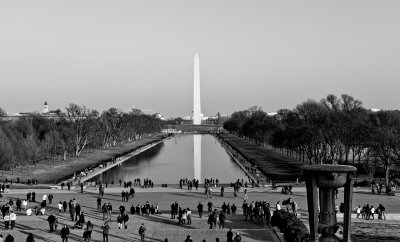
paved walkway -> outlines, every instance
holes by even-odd
[[[158,187],[145,189],[137,188],[135,197],[124,204],[128,210],[133,205],[143,205],[147,200],[151,204],[158,205],[162,211],[162,215],[152,215],[148,216],[138,215],[130,215],[127,230],[118,230],[116,221],[117,209],[121,204],[121,191],[126,189],[114,185],[107,188],[102,202],[111,202],[114,208],[113,219],[111,223],[111,241],[139,241],[137,231],[142,221],[148,229],[149,241],[162,241],[167,237],[171,241],[183,241],[187,235],[191,235],[195,241],[214,241],[218,237],[225,241],[227,229],[222,230],[209,230],[205,217],[199,218],[196,207],[199,201],[206,205],[210,200],[219,211],[224,202],[234,204],[238,207],[237,215],[228,216],[227,227],[231,227],[235,231],[240,231],[243,236],[243,241],[279,241],[270,227],[253,224],[243,219],[241,207],[243,200],[243,194],[239,192],[239,197],[235,200],[232,188],[226,186],[224,197],[220,197],[219,188],[214,189],[214,197],[207,200],[202,187],[197,191],[189,191],[185,189],[179,189],[177,185],[166,188]],[[83,194],[79,192],[55,189],[35,189],[36,198],[39,202],[43,194],[54,194],[54,203],[75,198],[82,206],[87,216],[95,225],[94,241],[101,241],[100,227],[103,223],[101,213],[96,210],[97,187],[88,187]],[[376,206],[380,203],[385,204],[388,220],[367,220],[370,224],[379,223],[400,224],[400,196],[372,195],[367,188],[354,188],[353,206],[366,203]],[[27,233],[31,232],[37,235],[37,241],[60,241],[59,235],[50,235],[47,230],[46,216],[25,216],[24,212],[17,215],[17,229],[10,232],[18,239],[15,241],[24,241]],[[249,196],[248,201],[265,200],[273,206],[277,202],[290,197],[270,188],[248,188]],[[191,208],[193,212],[193,225],[178,225],[177,220],[171,220],[169,215],[170,205],[177,200],[181,208]],[[308,224],[307,213],[307,205],[305,187],[293,187],[294,194],[289,196],[299,204],[299,212],[304,222]],[[29,189],[10,190],[2,200],[1,204],[10,199],[24,198]],[[69,241],[81,241],[83,230],[71,230],[72,235]],[[59,219],[61,224],[74,225],[67,214],[60,214]],[[46,210],[58,214],[55,203]],[[343,190],[339,190],[338,205],[343,199]],[[351,222],[367,222],[363,219],[357,219],[354,214]],[[30,203],[29,207],[38,206],[38,203]],[[4,235],[10,231],[1,230],[0,234]],[[338,216],[339,222],[342,215],[339,212]]]
[[[107,188],[102,202],[111,203],[114,209],[110,225],[111,229],[110,241],[114,242],[125,241],[139,241],[138,229],[143,222],[147,228],[147,241],[163,241],[167,238],[171,241],[184,241],[187,235],[191,235],[194,241],[200,241],[204,239],[208,242],[213,241],[218,237],[222,241],[226,241],[227,228],[232,228],[234,232],[239,231],[242,236],[242,241],[269,241],[278,242],[279,240],[272,228],[266,225],[258,225],[251,222],[245,221],[240,207],[243,199],[234,199],[231,195],[225,197],[215,196],[209,199],[204,195],[204,188],[197,191],[190,191],[173,188],[160,188],[146,189],[136,188],[135,198],[123,203],[129,212],[131,206],[142,205],[149,201],[149,203],[160,207],[162,215],[129,215],[128,229],[118,229],[116,220],[118,207],[122,204],[120,192],[125,189],[116,186]],[[47,207],[45,216],[26,216],[24,211],[17,213],[17,227],[13,230],[4,231],[1,223],[1,234],[6,235],[10,233],[19,241],[24,241],[28,233],[34,233],[36,241],[61,241],[59,234],[49,234],[46,220],[49,212],[53,213],[59,217],[60,225],[67,224],[70,228],[74,225],[67,214],[58,215],[57,202],[62,201],[68,201],[74,197],[81,205],[83,210],[86,214],[86,220],[90,220],[94,224],[93,241],[102,241],[100,228],[103,223],[101,212],[96,210],[97,188],[87,188],[84,193],[72,191],[53,189],[36,189],[36,201],[41,201],[43,194],[51,192],[54,196],[53,204]],[[210,200],[220,212],[223,202],[235,203],[238,207],[237,215],[227,215],[226,229],[209,230],[207,222],[207,213],[200,219],[196,208],[199,201],[205,206]],[[181,208],[190,208],[193,212],[192,225],[179,225],[176,220],[171,219],[169,213],[171,204],[177,200]],[[1,204],[10,199],[24,198],[28,189],[22,190],[11,190],[2,200]],[[82,241],[83,230],[71,229],[71,235],[69,241]],[[262,200],[265,194],[254,191],[249,193],[254,199]],[[40,206],[38,202],[28,204],[28,207]]]

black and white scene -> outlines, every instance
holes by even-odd
[[[11,242],[242,242],[377,242],[400,241],[400,25],[400,0],[280,1],[257,0],[251,1],[111,0],[13,0],[0,3],[0,241]]]

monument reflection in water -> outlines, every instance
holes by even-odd
[[[202,181],[201,172],[201,166],[202,162],[201,157],[201,150],[202,152],[201,146],[202,136],[200,135],[193,135],[193,147],[194,153],[193,151],[194,157],[194,179],[199,179],[197,180]]]
[[[143,179],[148,178],[152,180],[155,184],[178,184],[180,178],[199,179],[200,183],[203,183],[205,178],[210,178],[217,179],[224,183],[229,183],[242,178],[246,179],[246,175],[221,146],[212,135],[188,134],[186,135],[178,135],[165,141],[161,144],[146,151],[134,157],[94,178],[96,180],[111,183],[111,181],[117,182],[120,179],[127,181],[132,181],[137,178]]]

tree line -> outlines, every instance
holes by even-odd
[[[108,148],[116,145],[120,143],[132,141],[140,138],[148,134],[159,132],[162,126],[162,121],[153,115],[144,114],[140,109],[133,109],[127,113],[115,108],[111,108],[101,113],[95,110],[86,107],[71,103],[65,109],[65,113],[60,113],[58,117],[54,118],[49,118],[39,115],[35,115],[28,117],[21,117],[16,120],[12,120],[0,119],[0,170],[21,166],[36,164],[39,160],[50,159],[57,157],[65,160],[69,156],[79,157],[82,151],[86,149]],[[1,111],[3,117],[5,112]]]
[[[364,108],[361,101],[349,95],[344,94],[339,97],[331,94],[319,101],[310,99],[299,104],[293,110],[285,109],[279,110],[276,115],[269,115],[256,106],[247,110],[234,112],[224,124],[226,130],[251,139],[258,143],[266,143],[276,148],[285,150],[289,154],[308,164],[359,164],[372,178],[378,165],[384,168],[386,184],[389,184],[390,169],[400,165],[400,110],[388,110],[372,111]]]

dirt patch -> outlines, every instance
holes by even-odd
[[[351,236],[353,242],[367,242],[374,241],[378,242],[385,241],[385,242],[390,241],[400,241],[400,224],[396,223],[383,223],[382,220],[379,222],[374,222],[370,223],[364,222],[360,222],[352,223],[351,231],[352,235]]]

